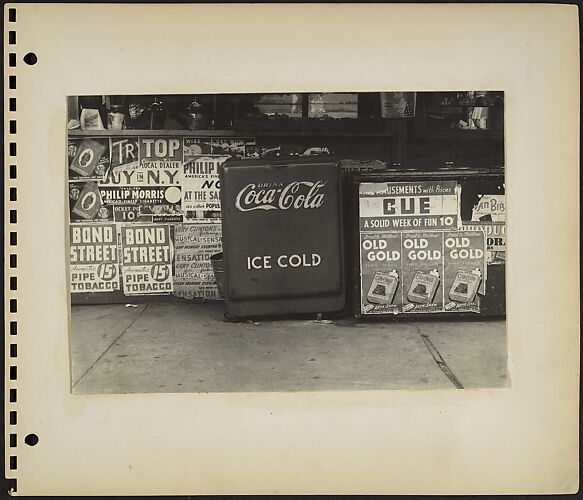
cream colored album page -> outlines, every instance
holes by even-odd
[[[342,494],[498,494],[573,493],[579,488],[579,53],[578,12],[576,6],[529,4],[10,4],[4,9],[5,251],[5,462],[12,495]]]

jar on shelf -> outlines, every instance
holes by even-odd
[[[123,105],[116,104],[112,104],[108,112],[107,128],[110,130],[120,130],[124,128],[125,122],[125,111]]]
[[[189,130],[200,130],[208,128],[208,119],[205,112],[203,105],[196,101],[191,102],[187,107],[189,122]]]

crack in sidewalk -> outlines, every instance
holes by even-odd
[[[111,348],[135,323],[139,319],[143,313],[148,307],[149,303],[146,303],[144,307],[133,320],[112,342],[100,355],[88,369],[72,384],[71,389],[72,391],[80,382],[93,368],[103,357]]]
[[[419,333],[425,345],[429,351],[434,360],[438,366],[444,374],[457,389],[462,389],[464,388],[462,384],[453,372],[449,367],[439,352],[428,336],[423,334],[419,330]]]

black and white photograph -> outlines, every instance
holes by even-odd
[[[501,388],[508,386],[505,316],[505,248],[504,91],[463,90],[452,92],[380,92],[68,96],[67,138],[70,218],[71,388],[74,394],[112,393],[219,392]]]

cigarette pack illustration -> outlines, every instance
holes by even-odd
[[[92,176],[100,160],[106,149],[106,145],[102,142],[91,139],[84,139],[79,146],[73,159],[71,162],[70,169],[79,174],[86,177]]]
[[[102,204],[102,202],[97,184],[94,182],[88,182],[82,190],[76,203],[72,212],[86,220],[93,220]]]
[[[435,269],[428,273],[419,271],[415,274],[410,287],[407,293],[407,298],[410,302],[424,304],[431,303],[434,297],[440,281],[440,276],[438,271]]]
[[[472,302],[474,299],[481,281],[482,277],[480,270],[477,268],[470,272],[460,270],[456,275],[449,293],[450,300],[463,303]]]
[[[391,304],[394,298],[398,286],[399,278],[398,273],[394,270],[389,273],[377,272],[375,274],[367,295],[367,299],[369,303],[380,304]]]

